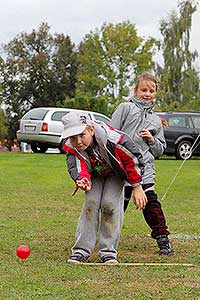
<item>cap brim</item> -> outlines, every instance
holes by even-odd
[[[86,128],[87,126],[87,124],[85,124],[80,126],[70,127],[69,129],[65,129],[63,132],[63,138],[65,138],[65,139],[70,137],[73,136],[81,134]]]

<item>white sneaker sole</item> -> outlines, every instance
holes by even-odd
[[[68,259],[67,262],[71,264],[78,264],[83,263],[83,262],[71,259]]]
[[[115,259],[111,259],[107,261],[106,260],[105,264],[118,264],[119,262]]]

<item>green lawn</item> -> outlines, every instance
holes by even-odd
[[[200,300],[200,170],[200,159],[187,160],[162,203],[171,235],[171,240],[176,254],[171,257],[158,257],[156,242],[149,237],[150,231],[143,219],[142,213],[131,204],[126,214],[119,247],[119,261],[127,262],[192,263],[194,267],[174,266],[144,266],[138,267],[118,266],[96,267],[67,265],[66,260],[70,254],[73,243],[77,221],[84,198],[84,194],[81,190],[74,197],[70,197],[74,189],[74,184],[69,178],[65,164],[65,155],[54,154],[0,153],[0,294],[0,299],[9,300],[13,299],[28,300],[32,299],[63,300],[67,299],[90,300],[102,299],[107,300],[122,300],[126,299],[147,300]],[[171,180],[176,173],[182,162],[174,159],[160,159],[156,161],[157,177],[157,191],[161,200]],[[26,260],[19,260],[15,254],[16,248],[23,244],[29,245],[32,255]],[[89,261],[98,262],[97,250]]]

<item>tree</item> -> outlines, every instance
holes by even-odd
[[[5,61],[1,61],[0,69],[2,89],[1,96],[6,109],[10,131],[10,138],[14,138],[16,130],[18,126],[18,121],[26,111],[32,108],[42,106],[56,106],[56,103],[63,103],[66,97],[73,97],[75,93],[76,75],[77,64],[75,46],[71,42],[69,37],[62,34],[57,34],[53,37],[49,32],[49,27],[46,23],[42,23],[37,31],[33,30],[30,34],[22,33],[12,40],[11,42],[4,46],[4,50],[7,55]]]
[[[107,99],[108,106],[112,109],[123,97],[128,95],[129,87],[133,81],[135,74],[147,69],[151,69],[153,64],[152,60],[153,48],[155,41],[152,37],[145,41],[144,39],[138,36],[134,25],[127,21],[115,25],[111,24],[104,24],[101,28],[87,34],[81,43],[79,49],[79,61],[77,77],[77,94],[79,98],[83,94],[96,99],[103,96]]]
[[[96,97],[87,94],[85,95],[81,94],[83,95],[78,95],[75,97],[70,99],[66,99],[63,106],[62,107],[72,108],[77,109],[84,110],[88,110],[93,111],[100,112],[108,116],[110,115],[109,107],[108,105],[107,96],[105,95],[100,96]]]
[[[7,136],[7,131],[6,120],[4,112],[1,108],[0,110],[0,141],[5,139]]]
[[[188,0],[179,2],[178,6],[180,10],[179,15],[174,11],[171,12],[168,19],[161,19],[160,31],[163,36],[163,40],[160,45],[163,52],[163,56],[164,62],[163,67],[157,65],[157,72],[160,78],[162,85],[162,90],[161,97],[163,101],[162,103],[162,107],[173,109],[179,109],[192,99],[194,101],[198,98],[199,82],[198,73],[193,65],[194,61],[198,55],[196,51],[191,52],[189,48],[190,42],[190,34],[192,22],[192,14],[196,11],[197,7],[194,1]]]

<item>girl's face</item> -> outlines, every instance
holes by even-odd
[[[151,104],[156,95],[157,90],[156,83],[152,82],[154,81],[144,80],[140,80],[138,86],[135,90],[135,96],[141,99],[145,102]]]
[[[90,125],[92,126],[87,127],[81,134],[73,136],[69,138],[71,145],[75,148],[80,151],[84,151],[85,150],[92,144],[94,132],[94,126]]]

